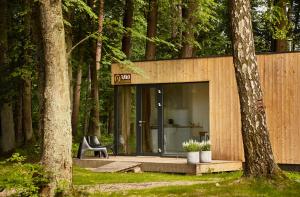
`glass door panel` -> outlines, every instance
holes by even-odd
[[[162,121],[161,115],[162,111],[162,91],[156,86],[138,86],[138,91],[137,114],[137,128],[138,134],[137,143],[139,147],[137,152],[143,155],[153,155],[160,154],[162,149],[161,147],[162,145],[161,135],[162,129],[162,125],[161,121]]]

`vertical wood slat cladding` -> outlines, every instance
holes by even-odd
[[[213,159],[243,160],[243,150],[241,132],[239,100],[235,78],[232,57],[216,57],[212,58],[186,59],[140,62],[135,62],[136,66],[144,70],[145,76],[141,76],[132,73],[131,84],[175,83],[209,81],[210,115],[210,131],[213,155]],[[275,158],[277,163],[300,164],[300,90],[300,53],[283,53],[279,54],[274,54],[258,55],[259,72],[264,94],[265,105],[267,114],[267,121],[272,145]],[[131,72],[120,68],[119,64],[113,64],[112,69],[112,83],[114,74],[127,73]]]

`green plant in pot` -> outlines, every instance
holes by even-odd
[[[205,142],[201,142],[201,143],[200,147],[201,145],[200,158],[200,162],[206,163],[210,163],[212,160],[211,148],[211,144],[210,141],[203,141]]]
[[[199,142],[195,140],[190,140],[182,143],[183,150],[187,152],[187,163],[192,164],[200,163],[199,162],[199,151],[201,150],[201,146],[200,142]]]

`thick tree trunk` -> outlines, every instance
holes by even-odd
[[[196,0],[191,0],[193,1],[183,1],[185,4],[182,9],[182,18],[185,25],[184,30],[182,34],[182,46],[181,51],[180,58],[188,58],[193,56],[193,43],[195,39],[194,37],[194,33],[195,17],[194,15],[198,5]]]
[[[157,27],[158,11],[158,1],[156,0],[149,0],[149,8],[147,22],[147,37],[151,39],[155,38],[156,36]],[[155,42],[148,40],[147,40],[146,44],[145,59],[148,60],[154,60],[156,55],[156,47]]]
[[[234,59],[235,72],[238,89],[240,104],[242,127],[242,135],[244,147],[245,162],[244,175],[252,177],[267,177],[277,175],[281,172],[274,160],[268,129],[267,130],[266,116],[263,99],[263,95],[259,78],[257,61],[255,51],[250,12],[250,4],[249,0],[231,0],[231,18],[233,46],[234,51],[233,55]]]
[[[44,97],[44,118],[43,116],[44,133],[42,163],[46,170],[50,172],[51,176],[50,182],[42,192],[43,195],[54,196],[57,188],[67,190],[71,187],[72,173],[72,168],[71,147],[72,143],[71,124],[70,101],[70,84],[68,72],[68,64],[66,60],[66,54],[65,37],[62,13],[62,5],[60,0],[55,1],[47,0],[41,0],[40,3],[42,32],[44,46],[45,64],[45,80],[46,78]]]
[[[100,136],[101,132],[100,131],[100,117],[99,112],[100,114],[99,97],[98,78],[98,73],[100,70],[101,55],[102,45],[102,32],[103,28],[104,12],[104,0],[100,0],[99,2],[99,6],[98,27],[98,36],[99,36],[96,47],[96,51],[95,64],[94,66],[91,66],[91,97],[92,105],[89,122],[89,126],[88,135],[93,135]]]
[[[74,87],[73,95],[73,99],[72,122],[72,131],[73,137],[76,136],[77,136],[77,128],[79,115],[80,103],[81,82],[82,80],[82,71],[83,57],[84,59],[83,54],[79,54],[81,55],[80,58],[79,64],[77,69],[76,80]]]

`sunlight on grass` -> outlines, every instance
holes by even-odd
[[[73,185],[89,185],[93,184],[114,183],[120,183],[147,182],[170,181],[192,181],[215,180],[224,180],[235,179],[241,176],[241,172],[225,173],[211,174],[199,176],[185,175],[174,174],[158,173],[100,173],[92,172],[88,170],[80,168],[75,166],[73,172]]]

